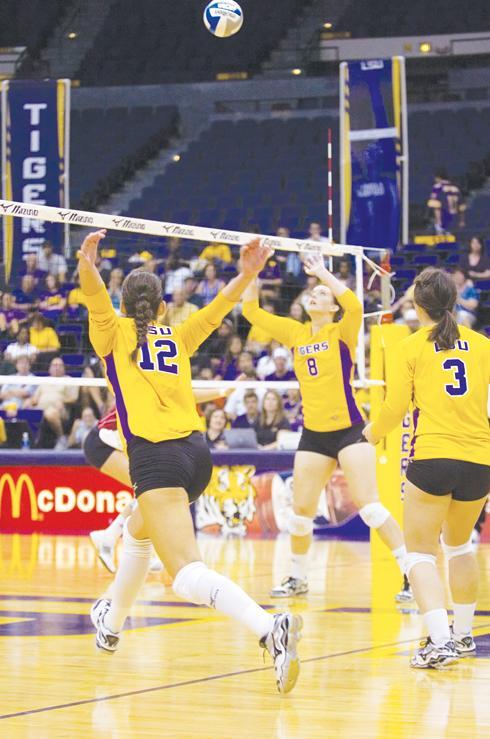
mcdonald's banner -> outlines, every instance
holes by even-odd
[[[132,492],[113,479],[89,467],[40,467],[2,466],[0,470],[0,533],[28,533],[39,532],[55,534],[85,534],[94,529],[104,528],[133,498]]]
[[[45,240],[51,241],[56,251],[64,251],[68,236],[68,226],[43,221],[36,218],[36,204],[65,208],[69,207],[69,128],[70,80],[28,81],[9,81],[2,82],[2,198],[32,204],[31,208],[27,206],[4,206],[1,215],[7,215],[11,208],[25,217],[19,218],[3,217],[3,243],[6,281],[18,274],[24,255],[30,252],[37,252]]]

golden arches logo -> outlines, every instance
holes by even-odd
[[[16,482],[10,473],[4,473],[0,478],[0,513],[2,505],[3,495],[5,489],[10,494],[12,517],[19,519],[21,514],[21,506],[22,494],[25,488],[29,498],[31,520],[35,521],[39,520],[39,515],[37,502],[37,498],[33,483],[30,477],[25,473],[21,473]]]

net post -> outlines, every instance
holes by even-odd
[[[365,383],[366,377],[366,362],[365,353],[364,330],[364,320],[362,320],[357,343],[357,366],[359,379],[361,383]],[[364,306],[364,290],[363,267],[363,259],[362,254],[356,254],[355,258],[356,276],[356,294],[362,306]]]

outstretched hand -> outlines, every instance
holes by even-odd
[[[320,254],[307,254],[304,259],[304,269],[307,275],[311,276],[315,276],[322,280],[326,272],[328,275],[328,270],[326,269],[323,256]]]
[[[77,257],[79,258],[81,264],[84,263],[87,265],[94,266],[97,258],[97,251],[100,240],[106,237],[106,229],[102,229],[98,231],[88,234],[85,238],[80,248],[77,253]]]
[[[249,243],[241,247],[240,253],[239,268],[242,274],[246,276],[252,277],[257,275],[261,272],[269,258],[273,255],[274,251],[271,247],[261,245],[260,239],[256,238]]]

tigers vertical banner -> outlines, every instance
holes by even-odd
[[[69,134],[70,80],[50,80],[46,81],[2,81],[2,197],[32,205],[23,207],[22,218],[3,217],[3,255],[7,282],[18,273],[24,256],[30,252],[37,252],[45,240],[51,241],[56,251],[64,251],[68,242],[68,227],[36,219],[36,204],[65,208],[69,207]],[[3,206],[2,216],[7,216],[10,208],[15,208],[18,214],[20,206]]]
[[[356,245],[395,249],[400,242],[408,240],[408,151],[404,59],[399,57],[387,60],[372,60],[342,63],[340,68],[341,164],[341,241]]]

